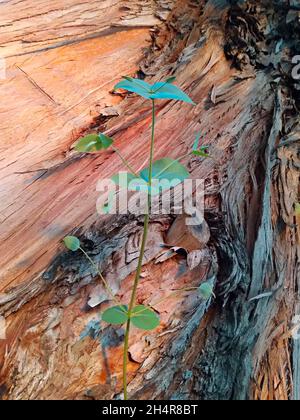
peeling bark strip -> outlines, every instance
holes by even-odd
[[[132,95],[115,96],[109,93],[115,82],[124,74],[137,73],[151,83],[172,74],[198,105],[194,108],[168,101],[159,103],[157,120],[157,158],[167,155],[175,158],[192,149],[196,131],[203,133],[213,159],[191,158],[187,163],[193,178],[204,178],[206,211],[203,238],[191,239],[180,218],[163,217],[153,218],[138,298],[138,303],[152,305],[163,321],[157,331],[148,333],[135,330],[130,347],[130,393],[132,398],[167,399],[300,399],[299,340],[293,339],[294,317],[300,315],[299,228],[294,206],[299,200],[299,127],[300,85],[292,77],[292,57],[299,47],[300,31],[297,6],[284,0],[231,2],[223,0],[91,1],[37,2],[0,2],[0,37],[2,50],[8,58],[8,79],[0,82],[0,93],[6,105],[0,108],[0,126],[5,142],[1,146],[1,235],[0,319],[6,330],[6,340],[0,340],[0,391],[2,399],[114,399],[121,391],[121,363],[123,330],[102,325],[102,330],[93,329],[93,338],[79,338],[87,324],[97,326],[99,313],[109,304],[95,274],[80,255],[65,253],[59,246],[60,240],[73,229],[94,261],[105,274],[120,299],[128,301],[139,248],[141,221],[132,217],[98,218],[95,207],[97,197],[95,187],[99,177],[107,177],[121,168],[118,157],[109,153],[77,157],[71,149],[80,134],[100,130],[115,137],[117,145],[138,170],[145,165],[148,153],[151,110],[145,101]],[[193,292],[175,295],[157,303],[179,288],[199,285],[206,280],[214,284],[217,298],[206,302]],[[162,244],[183,246],[191,253],[164,258]]]

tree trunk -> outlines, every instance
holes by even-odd
[[[157,129],[156,158],[167,156],[176,158],[191,150],[197,132],[204,134],[212,158],[185,158],[192,178],[205,180],[205,221],[210,233],[198,238],[197,264],[190,265],[191,254],[184,253],[165,259],[160,245],[170,238],[169,228],[177,221],[170,215],[152,217],[143,274],[138,293],[138,303],[151,304],[161,317],[161,326],[153,332],[133,331],[130,344],[129,387],[131,399],[270,399],[300,399],[300,343],[294,322],[300,314],[299,275],[299,218],[294,210],[299,198],[299,83],[292,78],[292,58],[300,44],[299,6],[293,1],[159,0],[96,0],[12,1],[0,3],[0,32],[1,54],[5,57],[6,77],[0,80],[1,178],[0,228],[1,242],[0,315],[0,394],[3,399],[113,399],[122,391],[122,354],[123,328],[104,327],[92,337],[80,334],[109,303],[96,275],[81,254],[65,252],[60,239],[74,231],[121,299],[128,302],[137,260],[142,227],[141,220],[132,216],[100,217],[96,213],[97,181],[110,176],[123,167],[116,153],[106,152],[95,155],[79,155],[73,151],[74,142],[85,133],[99,131],[114,136],[117,145],[137,170],[145,166],[149,148],[151,104],[135,95],[114,95],[112,88],[122,75],[139,75],[151,83],[176,74],[176,83],[192,97],[197,106],[168,101],[157,102]],[[214,284],[216,297],[206,301],[194,291],[169,296],[173,289],[197,286],[206,281]]]

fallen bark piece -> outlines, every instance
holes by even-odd
[[[175,220],[167,234],[166,239],[166,244],[175,247],[180,247],[187,250],[189,252],[196,251],[204,248],[208,242],[210,238],[210,231],[208,225],[204,219],[199,225],[195,224],[194,226],[189,224],[191,220],[191,217],[187,215],[180,215]]]

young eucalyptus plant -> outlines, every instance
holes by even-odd
[[[160,322],[159,316],[151,307],[136,304],[136,297],[141,274],[143,261],[147,239],[151,209],[151,197],[158,192],[153,182],[165,179],[170,181],[175,180],[179,183],[190,176],[187,170],[177,159],[165,158],[154,161],[156,113],[155,108],[155,100],[171,99],[195,105],[193,101],[183,91],[173,84],[176,78],[170,78],[163,82],[158,82],[151,85],[142,80],[129,77],[125,77],[115,87],[115,89],[123,89],[137,94],[151,101],[152,105],[152,125],[149,149],[149,166],[137,174],[119,151],[113,144],[113,139],[103,134],[91,134],[80,139],[74,148],[79,152],[92,153],[111,148],[117,153],[128,170],[127,176],[128,182],[134,180],[136,186],[146,185],[147,201],[144,219],[143,235],[137,267],[131,293],[130,302],[126,304],[122,303],[117,299],[104,278],[93,261],[81,246],[79,239],[73,236],[69,236],[64,239],[65,246],[72,251],[81,251],[97,271],[101,280],[111,299],[115,302],[114,306],[108,308],[101,314],[101,319],[109,324],[118,325],[126,324],[123,357],[123,383],[124,399],[128,400],[127,383],[127,373],[128,353],[131,325],[143,330],[152,330],[158,327]],[[198,149],[200,134],[196,140],[191,154],[208,158],[205,145]],[[212,286],[203,284],[199,290],[200,295],[207,299],[213,294]],[[115,174],[111,179],[120,186],[119,176]],[[190,290],[195,288],[183,289]]]

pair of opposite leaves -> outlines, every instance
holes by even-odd
[[[111,307],[105,310],[101,316],[102,320],[110,324],[117,325],[121,325],[128,321],[129,317],[134,326],[140,329],[148,331],[156,328],[160,322],[159,316],[149,307],[142,305],[135,306],[130,315],[128,312],[128,305],[116,305],[118,306]],[[67,249],[75,252],[82,248],[80,241],[76,236],[68,236],[64,238],[64,243]],[[206,282],[199,285],[198,292],[203,299],[208,300],[213,294],[213,286],[210,282]]]
[[[150,330],[154,329],[158,326],[160,322],[159,317],[153,310],[143,305],[138,305],[134,307],[130,315],[128,313],[128,307],[125,305],[116,305],[118,306],[111,307],[104,311],[102,315],[101,314],[101,319],[109,324],[120,325],[124,324],[130,318],[133,325],[140,329],[146,330]],[[66,248],[74,252],[81,249],[81,245],[80,241],[77,237],[73,236],[68,236],[64,238],[64,243]]]
[[[128,77],[124,77],[124,79],[115,86],[115,89],[123,89],[137,94],[147,99],[173,99],[193,104],[195,103],[180,89],[171,83],[176,79],[171,77],[164,82],[158,82],[151,85],[142,80]],[[157,195],[163,187],[162,182],[166,181],[166,188],[170,187],[170,181],[174,187],[190,176],[185,167],[176,160],[168,158],[163,158],[153,163],[152,176],[158,183],[159,187],[152,186],[150,194]],[[149,181],[149,168],[145,168],[139,174],[138,179],[136,174],[127,173],[127,177],[120,177],[118,174],[113,176],[112,179],[116,184],[123,188],[127,188],[133,191],[149,191],[148,183]],[[113,139],[101,133],[99,134],[90,134],[79,140],[75,147],[78,152],[90,153],[109,148],[113,143]],[[198,150],[199,135],[196,140],[192,153],[197,156],[206,157],[210,156],[205,151],[205,146]]]
[[[115,86],[114,90],[123,89],[137,94],[147,99],[173,99],[193,104],[196,104],[179,88],[171,83],[176,79],[171,77],[164,82],[158,82],[151,85],[142,80],[125,76],[124,79]],[[79,140],[75,147],[78,152],[95,152],[100,150],[109,148],[113,143],[113,139],[103,134],[90,134]]]

